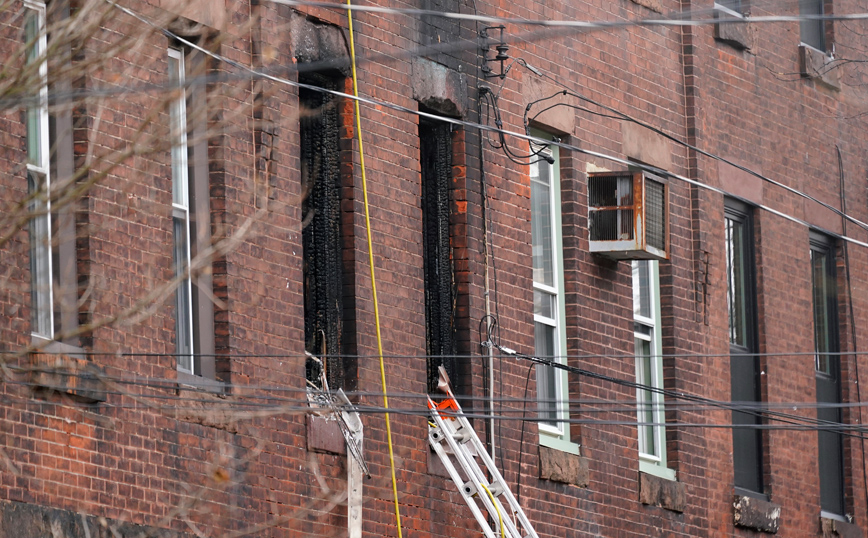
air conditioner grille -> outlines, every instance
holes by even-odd
[[[634,223],[633,225],[634,211],[631,209],[621,209],[619,210],[608,210],[592,211],[589,216],[590,220],[590,239],[593,241],[603,241],[634,240]]]
[[[588,190],[590,207],[604,207],[617,205],[617,194],[618,176],[594,176],[589,179]]]
[[[633,204],[633,181],[632,174],[622,174],[620,175],[598,175],[590,177],[588,184],[589,207],[602,207],[629,206]]]
[[[665,212],[664,208],[665,196],[664,185],[659,182],[651,180],[646,178],[645,185],[645,213],[646,241],[648,245],[661,250],[665,250]]]

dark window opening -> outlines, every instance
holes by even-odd
[[[450,236],[450,187],[452,176],[452,139],[451,126],[447,123],[421,120],[419,127],[421,172],[424,269],[427,354],[428,392],[436,392],[440,365],[445,368],[455,387],[459,381],[456,353],[455,322],[455,283]]]
[[[834,245],[828,237],[812,233],[811,240],[812,299],[815,340],[815,362],[817,401],[821,404],[841,404],[841,378],[837,293],[835,267]],[[845,515],[843,447],[843,438],[839,432],[818,430],[818,460],[820,475],[820,497],[822,510],[837,515]],[[818,420],[835,423],[842,422],[841,407],[817,407]]]
[[[757,312],[752,217],[748,206],[727,199],[725,219],[726,268],[731,372],[731,393],[733,402],[756,402],[761,400],[760,371],[757,336],[758,319]],[[763,471],[763,440],[760,428],[750,427],[761,424],[761,418],[754,413],[732,411],[734,483],[735,487],[750,492],[764,494]]]
[[[332,94],[300,87],[299,92],[302,200],[303,279],[305,350],[321,360],[306,360],[306,379],[318,386],[322,367],[330,388],[336,389],[344,386],[344,371],[342,357],[343,271],[342,264],[341,231],[340,119],[337,97]],[[332,90],[338,90],[338,81],[334,78],[318,74],[302,77],[299,82]]]

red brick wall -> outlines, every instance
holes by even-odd
[[[38,505],[190,532],[177,510],[211,535],[258,525],[274,525],[261,535],[341,536],[347,524],[344,508],[320,500],[323,482],[333,494],[346,488],[346,456],[309,450],[305,423],[300,189],[297,89],[271,80],[248,80],[240,70],[217,62],[209,89],[212,236],[224,238],[250,226],[238,243],[213,262],[219,376],[232,386],[221,398],[176,388],[172,294],[163,293],[138,316],[84,334],[84,350],[106,376],[133,382],[107,385],[105,403],[86,404],[32,390],[25,374],[13,371],[2,386],[0,500]],[[754,26],[755,48],[744,52],[713,38],[712,27],[626,27],[519,40],[516,26],[505,31],[512,57],[519,57],[572,90],[833,205],[840,205],[836,144],[842,151],[848,212],[868,221],[860,108],[864,100],[857,67],[843,66],[840,91],[797,76],[798,23]],[[625,403],[635,399],[635,389],[570,373],[570,397],[586,403],[572,410],[572,435],[590,469],[587,488],[540,479],[536,422],[519,420],[534,415],[535,381],[528,362],[495,358],[496,414],[508,414],[494,428],[498,464],[541,536],[749,536],[757,533],[733,526],[732,441],[727,410],[668,408],[667,457],[686,493],[683,513],[640,503],[636,413]],[[404,536],[478,534],[478,527],[427,447],[424,303],[418,118],[402,111],[362,104],[361,117],[387,383],[396,412],[390,415]],[[98,322],[117,316],[172,277],[171,173],[164,91],[136,91],[76,104],[76,164],[80,167],[144,135],[149,150],[95,165],[87,177],[96,181],[77,202],[81,321]],[[529,174],[467,125],[455,131],[452,240],[456,274],[458,342],[469,378],[467,409],[485,413],[487,366],[476,325],[485,312],[481,164],[483,168],[492,247],[491,302],[502,344],[528,354],[534,351]],[[665,388],[725,401],[730,399],[722,195],[670,178],[671,259],[660,266]],[[596,257],[588,252],[586,172],[591,168],[621,169],[623,165],[563,148],[560,152],[567,342],[571,365],[624,380],[635,380],[630,264]],[[764,396],[769,402],[811,402],[815,394],[807,227],[759,209],[755,210],[758,296]],[[359,403],[380,406],[380,380],[359,159],[352,105],[342,101],[343,233],[347,350],[359,356],[350,376]],[[765,434],[767,494],[781,509],[781,536],[821,536],[816,432],[772,429]],[[356,12],[357,54],[385,54],[359,65],[359,92],[370,98],[418,110],[411,89],[411,53],[432,31],[412,16]],[[245,65],[256,65],[296,81],[287,6],[227,2],[227,32],[212,39],[217,53]],[[670,170],[837,233],[843,232],[838,218],[810,202],[668,141]],[[28,233],[0,223],[0,349],[17,352],[30,344]],[[86,89],[165,82],[167,37],[150,31],[141,40],[124,45],[75,83]],[[365,414],[365,456],[373,476],[364,483],[364,535],[396,536],[384,414]],[[495,2],[476,5],[479,15],[549,19],[625,21],[661,15],[629,0],[609,2]],[[24,116],[20,108],[0,106],[0,207],[6,216],[26,194]],[[626,159],[620,120],[572,108],[560,108],[556,125],[538,121],[569,144]],[[862,350],[868,313],[865,247],[850,245],[851,291],[839,256],[842,349]],[[498,94],[504,128],[520,132],[534,73],[515,64],[506,79],[485,82]],[[847,508],[862,528],[866,504],[861,442],[846,440]],[[103,29],[83,44],[82,66],[143,26],[117,11]],[[0,15],[0,53],[10,74],[20,65],[20,4]],[[476,46],[448,54],[446,63],[460,65],[468,86],[468,121],[476,121]],[[851,356],[844,359],[844,398],[858,400],[858,364]],[[857,55],[858,34],[836,28],[837,50],[845,58]],[[475,37],[474,23],[435,28],[456,43]],[[273,129],[268,178],[260,174],[263,122]],[[343,13],[312,7],[304,13],[347,31]],[[167,22],[173,17],[142,2],[129,8]],[[753,7],[752,15],[795,13],[794,6]],[[664,1],[661,12],[712,7]],[[566,95],[563,101],[605,113],[594,105]],[[834,6],[838,13],[860,10],[855,1]],[[526,152],[527,142],[507,136],[511,148]],[[865,241],[865,232],[848,223],[846,233]],[[488,422],[475,418],[476,430],[486,439]],[[282,413],[259,413],[276,404],[286,406]],[[812,418],[812,408],[786,411]],[[860,420],[855,408],[844,417]]]

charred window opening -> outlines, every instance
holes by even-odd
[[[343,285],[340,217],[341,192],[339,138],[340,119],[337,98],[333,94],[301,88],[299,92],[302,195],[302,223],[305,350],[322,359],[321,363],[309,359],[306,364],[306,378],[319,386],[321,368],[326,368],[326,378],[331,389],[344,386],[341,339],[343,303],[342,298]],[[338,89],[338,81],[334,78],[317,74],[303,77],[300,82],[332,90]]]
[[[453,382],[457,381],[456,343],[454,330],[455,286],[450,239],[450,206],[449,191],[452,175],[452,141],[450,125],[442,122],[420,121],[419,131],[420,142],[424,263],[424,276],[428,365],[428,391],[434,392],[437,386],[439,366],[444,366]]]

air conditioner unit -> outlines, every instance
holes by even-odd
[[[621,172],[597,172],[588,174],[588,194],[590,251],[614,259],[669,259],[668,222],[668,185],[660,178],[648,173],[625,171]]]

